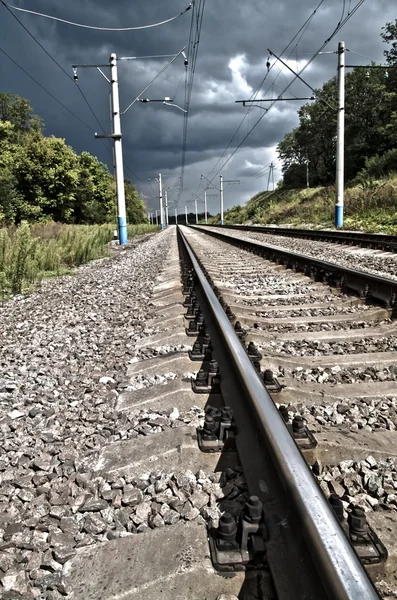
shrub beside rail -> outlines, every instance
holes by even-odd
[[[65,225],[57,223],[50,223],[34,225],[23,223],[19,227],[7,228],[0,228],[0,297],[5,298],[12,294],[17,294],[40,282],[43,278],[67,274],[71,269],[89,261],[109,255],[109,243],[113,238],[114,225],[110,224],[98,225]],[[146,224],[128,226],[129,239],[136,235],[156,231],[159,227]]]

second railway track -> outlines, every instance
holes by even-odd
[[[237,232],[253,232],[266,234],[270,236],[281,236],[289,238],[294,238],[335,243],[337,244],[352,245],[364,248],[383,250],[390,252],[397,252],[397,240],[395,235],[379,234],[349,231],[329,230],[298,229],[298,228],[243,225],[223,225],[225,229],[235,230]]]

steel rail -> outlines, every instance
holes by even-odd
[[[295,228],[290,228],[263,226],[240,225],[224,224],[222,228],[263,233],[288,237],[294,237],[306,239],[311,239],[315,241],[323,241],[335,243],[342,243],[364,247],[369,247],[383,249],[389,251],[397,252],[397,236],[385,234],[375,234],[358,232],[314,230]],[[205,227],[216,227],[219,225],[205,225]]]
[[[264,255],[268,255],[272,261],[276,256],[286,267],[305,269],[309,268],[326,277],[330,275],[336,280],[343,281],[344,286],[359,293],[366,298],[373,298],[383,303],[389,308],[394,308],[397,303],[397,281],[389,278],[354,269],[319,259],[258,241],[232,237],[225,232],[199,225],[197,229],[234,245],[255,250]]]
[[[181,233],[182,239],[195,271],[197,279],[219,329],[222,333],[224,343],[232,360],[231,368],[237,372],[262,434],[263,443],[271,457],[280,475],[284,489],[292,509],[299,519],[310,557],[322,581],[329,600],[376,600],[380,598],[340,525],[332,509],[284,423],[272,399],[264,386],[204,274],[196,257],[185,236]]]

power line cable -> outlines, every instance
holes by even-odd
[[[2,2],[8,11],[19,24],[28,34],[34,41],[44,52],[50,59],[64,74],[70,81],[77,84],[77,88],[86,104],[97,122],[103,133],[106,133],[102,125],[90,104],[84,93],[78,84],[74,80],[72,77],[64,68],[51,54],[31,32],[21,21],[17,16],[12,13],[12,12],[4,2]],[[104,143],[102,144],[106,147]]]
[[[185,73],[183,71],[182,73],[178,83],[176,90],[173,95],[174,102],[178,94],[182,81],[183,78]]]
[[[365,58],[373,62],[379,62],[374,59],[370,57],[354,51],[348,48],[346,48],[346,51],[351,53]]]
[[[185,111],[184,116],[182,136],[181,159],[181,169],[179,178],[174,182],[181,184],[178,186],[180,190],[177,202],[179,202],[181,194],[183,190],[185,159],[187,136],[187,132],[189,112],[189,76],[191,68],[193,64],[193,53],[195,45],[193,38],[194,23],[196,11],[196,0],[193,0],[192,7],[193,5],[187,48],[187,52],[188,68],[185,69],[184,96],[184,105]]]
[[[38,81],[27,71],[14,59],[7,53],[4,49],[0,48],[0,51],[12,62],[33,81],[47,94],[81,123],[93,133],[95,133],[93,129],[77,115],[70,109],[65,105],[55,96]]]
[[[103,133],[105,134],[105,130],[103,126],[89,102],[86,96],[80,86],[54,57],[50,53],[22,22],[20,20],[17,16],[13,14],[6,4],[3,2],[8,11],[34,41],[66,76],[73,84],[77,85],[77,88],[87,106]],[[126,165],[125,169],[137,179],[143,182],[143,180]],[[112,151],[102,138],[101,142],[105,149],[113,155]],[[81,119],[61,103],[61,105],[82,122],[84,123]],[[86,124],[87,127],[90,127]],[[18,65],[21,69],[20,65]],[[29,74],[27,74],[32,78]],[[49,94],[48,90],[46,90]]]
[[[178,14],[170,18],[160,22],[148,25],[131,27],[119,28],[100,27],[87,25],[70,21],[64,19],[30,10],[21,8],[8,4],[2,0],[0,0],[5,7],[18,11],[49,19],[74,26],[93,30],[118,32],[119,31],[132,31],[153,28],[173,21],[181,16],[191,9],[192,3],[184,10]]]
[[[258,179],[264,176],[265,174],[266,169],[268,169],[271,164],[276,165],[282,161],[278,158],[275,158],[269,163],[263,167],[255,173],[250,176],[244,177],[240,179],[246,180],[246,184],[247,183],[256,179]]]
[[[355,6],[343,20],[338,25],[332,33],[306,64],[300,71],[298,75],[302,74],[315,59],[324,48],[340,30],[345,24],[355,13],[366,0],[359,0]],[[220,171],[227,164],[249,136],[255,128],[267,113],[274,105],[278,99],[275,99],[270,105],[267,111],[262,114],[248,133],[244,137],[223,165],[213,176],[208,178],[212,181]],[[279,98],[285,93],[297,78],[296,75],[279,96]]]
[[[325,0],[321,0],[308,18],[303,24],[282,52],[285,53],[295,40],[300,36],[296,44],[298,44],[310,23]],[[253,107],[252,104],[246,112],[240,123],[227,146],[218,160],[215,164],[208,177],[210,179],[213,172],[228,150]],[[255,100],[262,87],[275,63],[273,63],[269,68],[261,82],[249,99]],[[289,56],[291,56],[295,48],[294,46]],[[219,169],[212,178],[212,179],[219,173]],[[249,134],[256,125],[255,124],[248,134]],[[238,144],[237,149],[241,146]],[[262,117],[267,113],[263,113]],[[276,81],[278,76],[277,75],[275,79]],[[228,162],[231,157],[229,157]],[[243,141],[246,139],[246,136]]]
[[[179,203],[184,187],[184,174],[186,159],[187,138],[188,128],[189,111],[194,79],[197,60],[201,32],[205,5],[205,0],[199,0],[197,10],[195,1],[193,7],[188,49],[188,71],[185,80],[185,108],[182,147],[182,160],[180,180],[180,187],[178,195],[177,204]],[[196,27],[194,37],[192,36],[194,19],[196,16]],[[190,72],[190,77],[188,76],[188,72]]]
[[[54,100],[63,108],[73,116],[92,133],[96,133],[92,128],[70,109],[65,105],[48,90],[27,71],[14,59],[4,50],[0,46],[0,51],[12,62],[47,94]],[[126,170],[130,172],[132,176],[142,181],[127,165]],[[104,144],[106,150],[110,151],[110,148]]]

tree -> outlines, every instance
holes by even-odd
[[[73,217],[79,177],[79,165],[78,158],[72,149],[61,139],[53,137],[31,138],[21,149],[20,155],[14,170],[18,181],[18,190],[30,208],[27,214],[17,213],[16,222],[34,217],[41,220],[51,220],[68,223],[74,223]]]
[[[138,193],[135,186],[129,179],[124,179],[125,187],[125,192],[126,210],[127,222],[130,224],[136,224],[148,221],[147,220],[145,205]]]
[[[383,33],[380,35],[385,43],[391,44],[391,48],[387,50],[383,53],[386,58],[387,64],[391,66],[397,65],[397,18],[394,23],[388,22],[382,29]]]
[[[14,126],[16,133],[32,131],[40,134],[42,130],[42,120],[37,116],[33,114],[33,110],[29,102],[25,99],[15,94],[7,92],[0,92],[0,121],[9,122]]]
[[[335,78],[328,82],[320,89],[316,91],[316,102],[302,106],[298,112],[300,125],[284,137],[278,146],[278,153],[283,162],[283,173],[289,172],[291,177],[289,185],[298,178],[304,186],[306,179],[302,175],[304,166],[307,160],[310,162],[311,182],[314,186],[320,183],[329,183],[332,179],[335,168],[336,144],[336,112],[334,108],[337,102],[336,97],[336,83]]]
[[[372,68],[367,71],[363,69],[356,69],[346,77],[346,113],[345,136],[346,176],[347,181],[351,179],[365,166],[365,160],[377,154],[382,154],[393,147],[395,143],[390,127],[392,118],[392,108],[395,101],[395,94],[389,91],[384,69],[376,69]],[[373,62],[371,66],[375,66]]]
[[[397,69],[393,69],[393,77],[387,77],[384,69],[369,68],[367,72],[365,69],[356,69],[346,74],[345,125],[345,175],[347,181],[352,180],[365,166],[371,157],[380,156],[394,148],[397,137],[396,85],[397,79]],[[335,77],[316,90],[316,102],[302,106],[299,110],[299,126],[285,136],[278,146],[278,152],[283,164],[284,181],[287,186],[304,185],[303,164],[308,158],[310,165],[310,179],[312,185],[328,185],[334,181],[336,164],[336,128],[338,100]],[[381,37],[388,43],[397,39],[397,19],[395,24],[387,24]],[[389,65],[397,64],[397,40],[390,50],[385,52]],[[371,67],[377,66],[373,62]]]
[[[115,213],[115,204],[116,192],[114,180],[107,167],[96,158],[87,152],[83,152],[79,158],[79,178],[76,195],[76,200],[74,210],[74,222],[91,224],[94,223],[103,223],[113,220]]]
[[[0,224],[3,222],[9,225],[14,223],[18,208],[23,204],[23,200],[17,189],[17,181],[14,171],[14,167],[18,154],[18,146],[12,143],[15,136],[15,127],[11,122],[5,121],[0,121]]]
[[[289,188],[295,188],[299,189],[306,186],[306,165],[302,164],[291,164],[285,171],[283,174],[283,179],[284,187]]]
[[[31,222],[36,221],[51,220],[67,223],[85,223],[89,224],[115,221],[116,192],[114,179],[107,166],[85,151],[79,156],[61,139],[54,137],[44,137],[41,128],[41,120],[34,114],[28,101],[16,95],[4,92],[0,94],[0,224],[17,224],[24,220]],[[145,207],[135,187],[130,181],[125,180],[127,220],[131,223],[140,223],[146,221]]]

